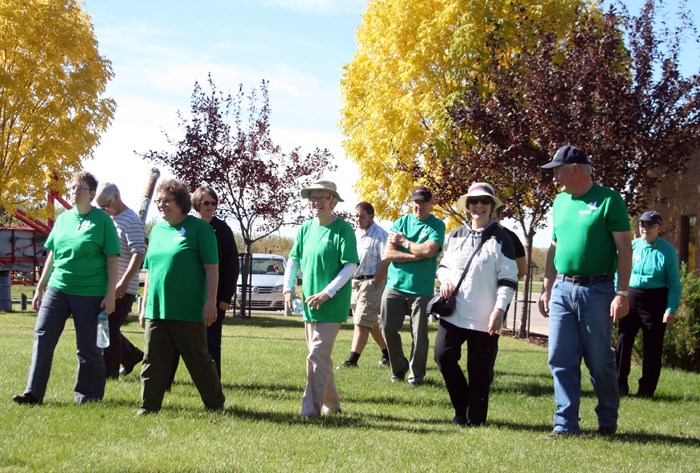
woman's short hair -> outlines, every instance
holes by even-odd
[[[187,214],[192,209],[189,191],[185,183],[176,179],[168,179],[160,183],[156,189],[156,193],[164,192],[173,194],[176,203],[183,213]]]
[[[200,207],[201,203],[207,193],[218,203],[218,197],[214,190],[207,186],[199,186],[192,195],[191,203],[195,211],[199,212]]]
[[[84,182],[88,187],[90,191],[96,191],[98,184],[98,182],[94,175],[86,171],[81,171],[72,176],[71,181],[77,181]]]

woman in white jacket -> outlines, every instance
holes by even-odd
[[[470,186],[468,193],[459,198],[458,206],[470,217],[471,223],[460,227],[449,233],[444,242],[444,255],[437,271],[442,296],[447,297],[452,294],[472,254],[476,252],[465,277],[456,294],[456,309],[450,316],[441,318],[435,343],[435,358],[446,384],[455,413],[452,423],[463,426],[484,424],[487,418],[489,390],[491,381],[490,370],[495,356],[504,313],[513,296],[517,281],[517,266],[515,261],[514,248],[509,235],[490,216],[494,209],[503,205],[489,183],[475,183]],[[467,347],[467,367],[468,381],[459,363],[462,346],[466,341]]]

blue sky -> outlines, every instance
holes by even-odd
[[[128,205],[138,209],[151,164],[140,160],[134,153],[168,148],[163,131],[178,139],[177,110],[187,114],[195,81],[205,82],[210,71],[220,91],[233,91],[242,83],[247,89],[269,79],[272,138],[287,151],[299,145],[307,153],[316,147],[327,148],[335,155],[340,169],[327,177],[336,181],[346,202],[339,206],[340,210],[351,210],[358,198],[352,187],[358,176],[355,165],[344,158],[341,135],[338,129],[341,105],[339,83],[345,65],[351,61],[356,49],[355,35],[367,0],[196,0],[147,1],[121,0],[84,0],[84,7],[91,17],[101,53],[112,61],[115,76],[106,93],[117,101],[118,107],[112,126],[104,135],[93,160],[85,161],[85,167],[103,180],[111,180],[119,185]],[[700,49],[697,44],[686,44],[683,60],[685,74],[697,72]],[[536,239],[536,246],[547,246],[551,231],[541,230]],[[700,2],[694,1],[689,4],[697,25],[700,18]],[[643,0],[628,0],[631,11],[636,14]],[[672,13],[679,2],[668,1]],[[157,215],[153,207],[148,217]]]
[[[167,148],[163,130],[178,138],[176,111],[189,112],[190,98],[195,81],[205,82],[210,71],[220,91],[236,90],[241,82],[247,89],[269,79],[273,139],[287,151],[299,145],[308,153],[316,147],[331,149],[342,169],[330,177],[337,180],[349,207],[353,205],[352,185],[358,173],[343,157],[340,134],[337,126],[341,104],[339,86],[343,65],[350,62],[355,51],[355,32],[365,5],[364,0],[239,0],[229,1],[211,0],[163,2],[87,0],[84,7],[92,18],[101,53],[112,61],[115,76],[106,93],[117,100],[118,107],[113,123],[95,152],[95,159],[86,161],[85,167],[97,174],[99,178],[112,180],[121,187],[128,205],[137,208],[151,164],[140,160],[132,151],[162,150]]]

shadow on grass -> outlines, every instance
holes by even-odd
[[[445,427],[449,427],[449,422],[443,418],[437,419],[416,419],[383,415],[359,415],[343,413],[317,417],[303,417],[297,414],[278,412],[264,412],[236,407],[231,407],[218,415],[228,415],[247,420],[273,422],[288,425],[315,425],[327,428],[337,428],[341,429],[356,428],[370,429],[395,432],[399,431],[422,434],[441,433],[445,432]]]
[[[537,382],[525,382],[509,383],[505,381],[501,383],[494,382],[490,391],[492,394],[497,393],[507,393],[524,394],[531,397],[553,396],[554,393],[552,385],[547,385]]]
[[[686,445],[695,448],[700,447],[700,439],[693,437],[682,437],[670,435],[654,433],[636,432],[627,433],[622,432],[609,439],[612,442],[636,443],[643,444],[655,443],[681,445]]]
[[[497,369],[495,371],[495,380],[502,376],[508,376],[528,378],[537,378],[549,380],[553,380],[551,374],[547,373],[527,373],[514,371],[510,371]]]
[[[635,399],[639,401],[660,402],[660,401],[667,402],[692,402],[696,403],[700,402],[700,396],[694,395],[679,395],[661,394],[657,392],[653,397],[638,396],[634,395],[620,397],[623,403],[627,399]]]
[[[235,400],[235,392],[238,391],[255,393],[255,396],[270,398],[277,400],[282,399],[292,400],[297,399],[301,400],[304,390],[303,386],[291,384],[237,383],[226,383],[222,386],[229,392],[233,392]],[[415,401],[399,395],[395,396],[354,396],[341,392],[341,399],[343,403],[359,403],[381,405],[391,405],[398,406],[403,405],[410,406],[415,405]],[[431,405],[440,404],[446,407],[450,406],[446,390],[444,398],[438,401],[431,401]]]
[[[229,326],[244,326],[264,328],[296,328],[303,327],[303,320],[299,317],[289,317],[265,315],[254,315],[252,317],[243,319],[239,318],[227,317],[224,319],[223,324]]]

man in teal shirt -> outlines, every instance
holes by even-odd
[[[635,338],[641,328],[643,339],[643,353],[642,376],[639,380],[638,397],[652,397],[658,384],[662,365],[663,342],[666,326],[675,321],[675,312],[680,304],[682,288],[679,271],[679,263],[676,251],[672,245],[659,236],[662,223],[662,216],[653,210],[642,214],[639,220],[639,237],[632,242],[632,270],[629,289],[630,313],[620,321],[615,353],[618,372],[618,387],[621,395],[629,395],[628,377],[630,372],[631,357]]]
[[[431,213],[433,204],[431,191],[422,185],[414,189],[411,195],[413,212],[396,220],[391,227],[384,256],[385,260],[391,261],[388,271],[386,288],[383,294],[381,306],[381,330],[387,345],[392,373],[391,382],[403,381],[410,368],[408,381],[411,386],[416,387],[422,385],[425,375],[429,345],[427,325],[428,321],[427,305],[434,293],[438,253],[441,249],[445,233],[445,224]],[[399,332],[407,312],[411,317],[413,343],[411,361],[407,360],[404,354]]]

